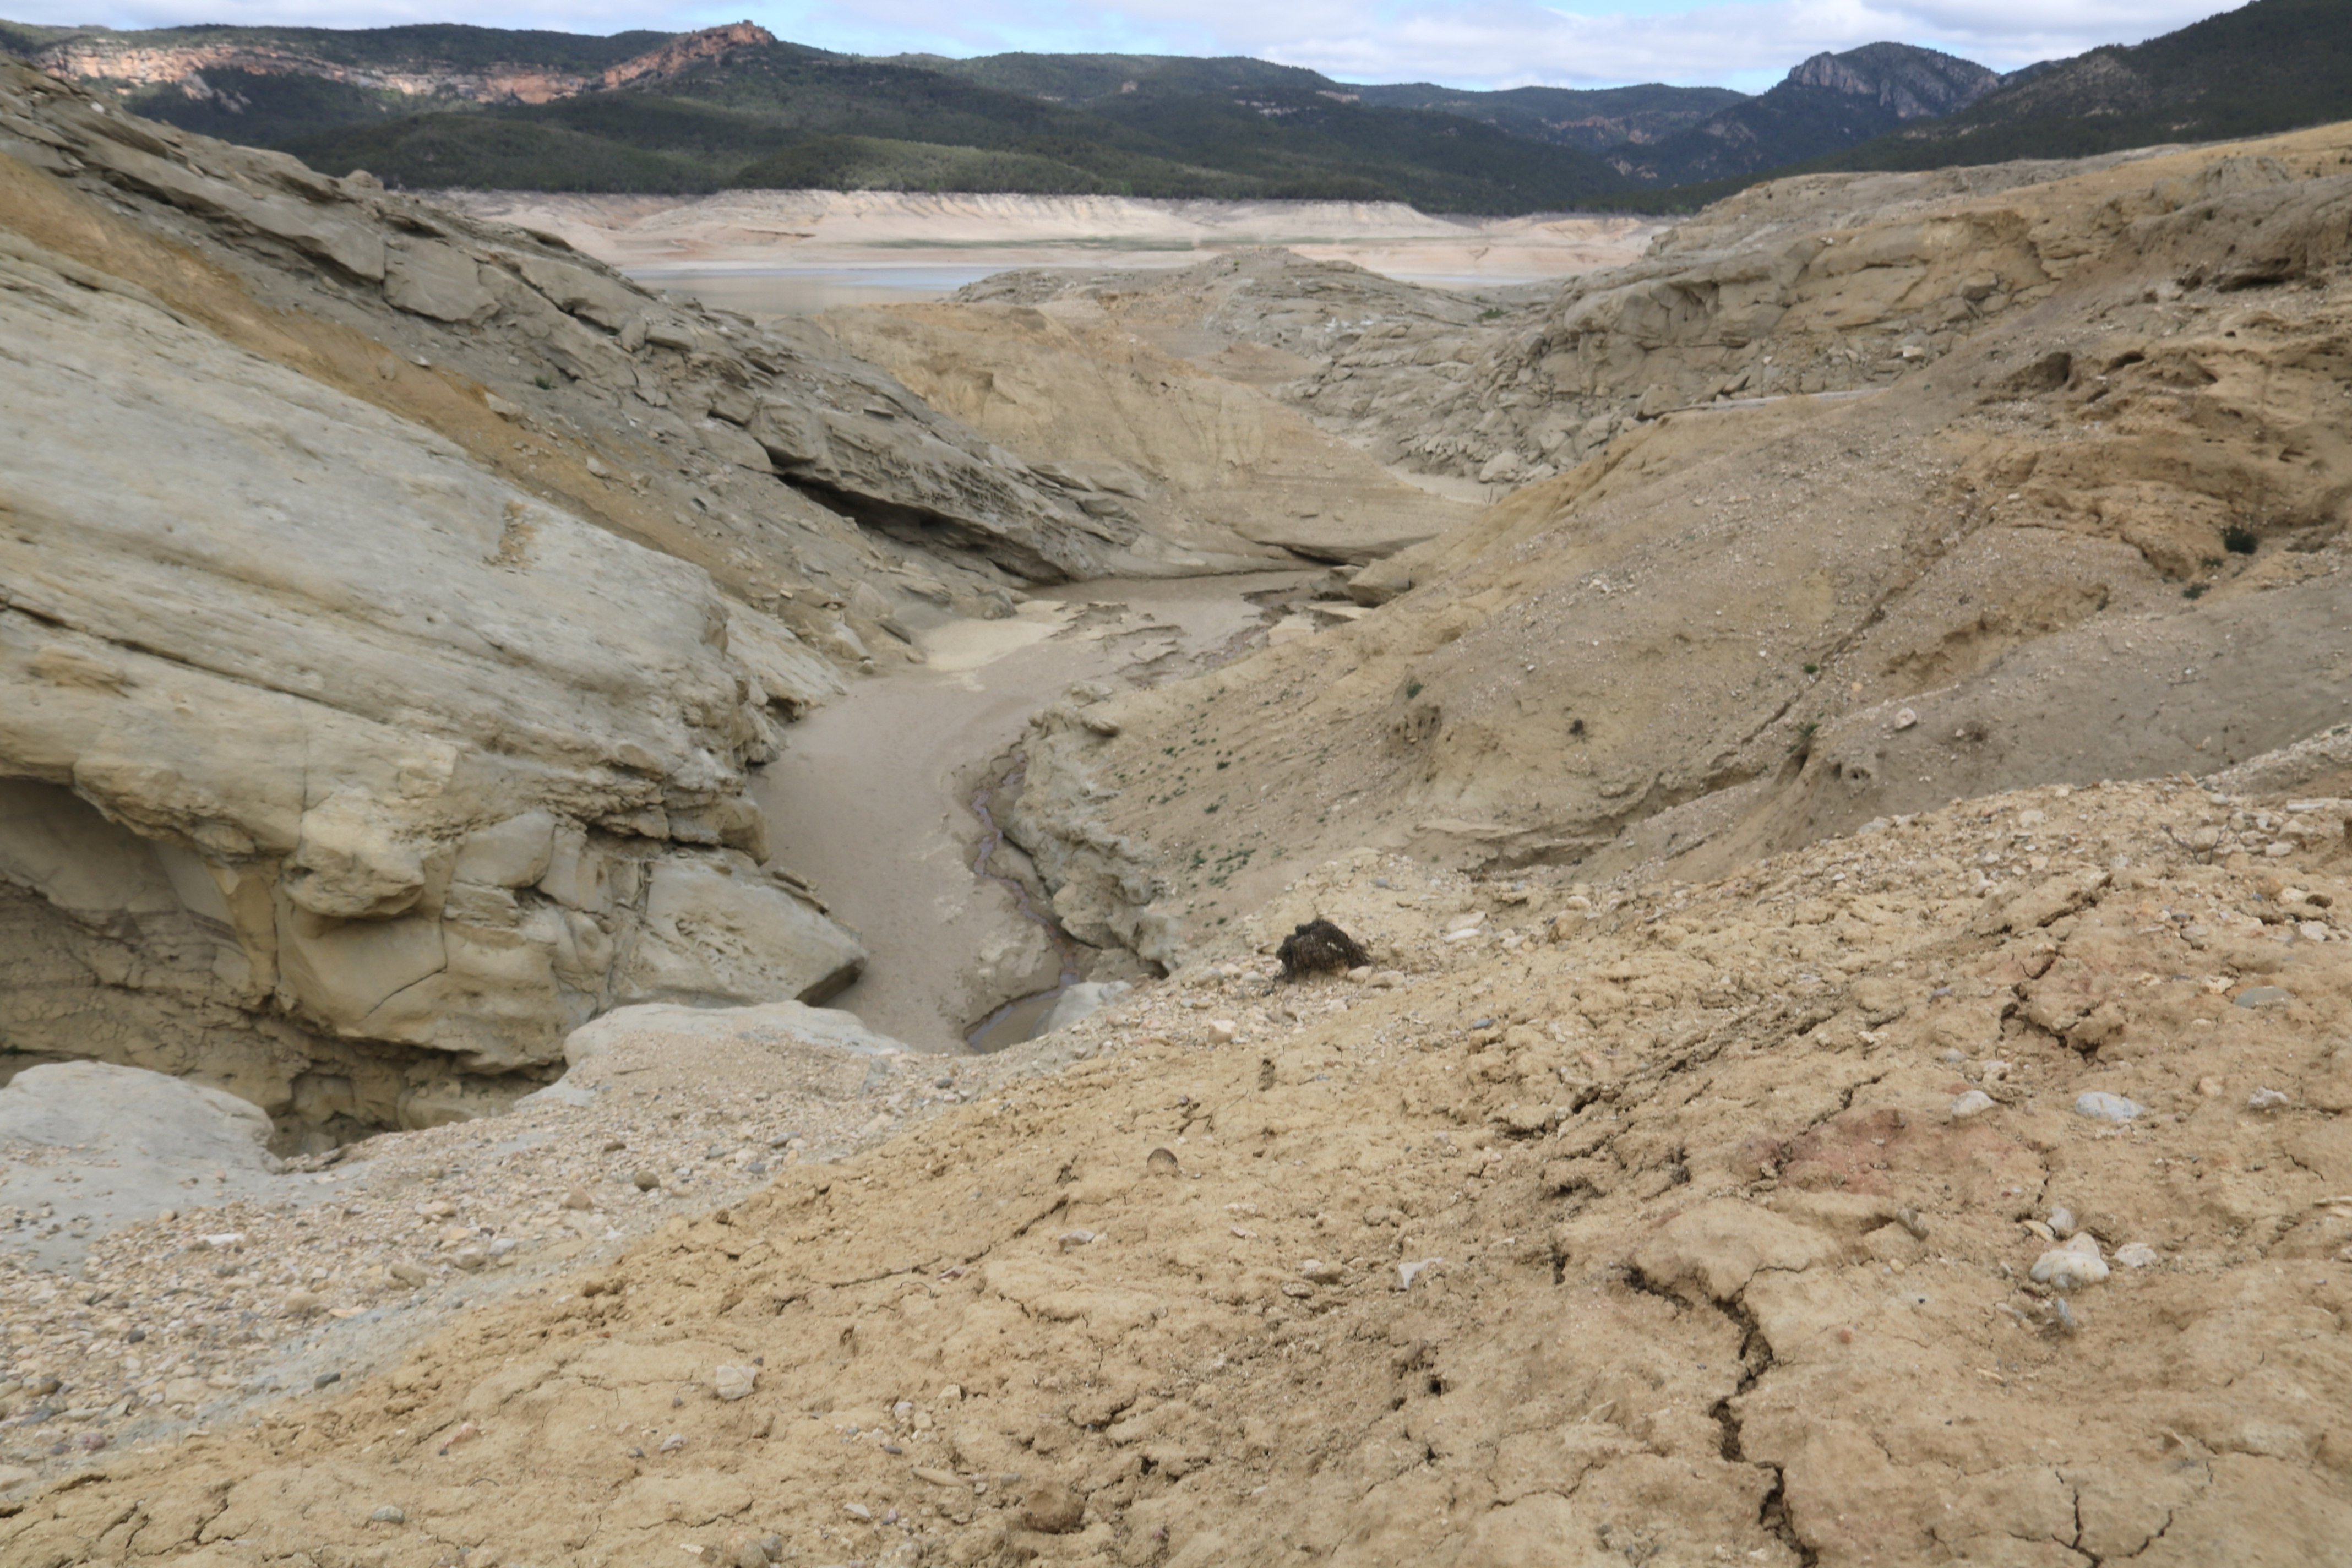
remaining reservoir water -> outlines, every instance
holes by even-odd
[[[1006,268],[1000,266],[873,266],[850,268],[699,270],[635,269],[631,275],[646,288],[689,293],[709,306],[751,316],[812,313],[840,306],[920,302],[942,299],[961,288]]]

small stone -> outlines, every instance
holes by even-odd
[[[852,1502],[844,1505],[844,1511],[857,1519],[870,1523],[873,1518],[870,1509],[860,1503]]]
[[[616,1137],[608,1137],[601,1145],[601,1153],[610,1153],[624,1151],[627,1146],[625,1140]]]
[[[330,1372],[317,1375],[313,1381],[313,1389],[323,1389],[340,1382],[342,1374],[339,1372]]]
[[[404,1524],[407,1519],[404,1509],[394,1505],[385,1505],[376,1508],[369,1516],[369,1522],[391,1524]]]
[[[2197,1090],[2200,1097],[2210,1099],[2219,1097],[2224,1092],[2225,1085],[2221,1079],[2214,1077],[2207,1077],[2198,1079]]]
[[[1896,1220],[1916,1240],[1925,1240],[1927,1235],[1927,1227],[1923,1218],[1916,1208],[1905,1207],[1897,1210]]]
[[[110,1440],[106,1434],[95,1431],[85,1431],[77,1435],[74,1440],[76,1448],[84,1453],[95,1453],[106,1447]]]
[[[2266,1087],[2259,1087],[2248,1097],[2247,1109],[2258,1112],[2269,1112],[2284,1109],[2290,1102],[2289,1097],[2284,1092]]]
[[[2054,1290],[2064,1292],[2106,1280],[2111,1271],[2100,1255],[2095,1239],[2087,1234],[2080,1234],[2062,1247],[2043,1252],[2030,1270],[2033,1281],[2049,1285]]]
[[[1375,973],[1373,966],[1367,964],[1354,967],[1347,971],[1347,978],[1352,982],[1362,983],[1371,979]]]
[[[682,1434],[672,1434],[660,1444],[657,1452],[666,1454],[682,1451],[687,1445],[687,1437]]]
[[[2051,1231],[2058,1240],[2066,1240],[2074,1236],[2078,1228],[2074,1215],[2070,1208],[2062,1205],[2052,1208],[2047,1222]]]
[[[1398,1290],[1409,1290],[1414,1282],[1423,1273],[1443,1262],[1440,1258],[1432,1258],[1410,1262],[1401,1262],[1397,1267],[1399,1283],[1397,1287]]]
[[[2284,1005],[2294,1000],[2293,994],[2284,987],[2273,985],[2259,985],[2247,988],[2232,998],[2233,1005],[2250,1009]]]
[[[46,1396],[58,1392],[62,1385],[61,1379],[52,1373],[29,1379],[23,1385],[25,1392],[37,1396]]]
[[[387,1266],[386,1272],[389,1278],[397,1282],[414,1288],[425,1284],[429,1277],[425,1269],[413,1263],[405,1261],[396,1261]]]
[[[2154,1247],[2145,1243],[2132,1243],[2120,1247],[2115,1255],[2115,1262],[2137,1269],[2151,1267],[2158,1262],[2159,1257]]]
[[[201,1380],[188,1375],[168,1380],[163,1390],[165,1404],[176,1405],[195,1405],[203,1403],[208,1394],[207,1385]]]
[[[566,1210],[578,1211],[590,1211],[594,1207],[593,1200],[584,1188],[574,1186],[568,1191],[561,1201],[561,1206]]]
[[[1209,1035],[1219,1043],[1230,1043],[1235,1039],[1238,1032],[1236,1023],[1228,1019],[1217,1019],[1210,1021],[1208,1027]]]
[[[757,1538],[748,1532],[739,1531],[727,1538],[720,1550],[719,1562],[723,1568],[767,1568],[768,1557],[761,1549]]]
[[[1313,1283],[1320,1285],[1335,1285],[1344,1281],[1345,1271],[1340,1266],[1315,1259],[1309,1259],[1301,1264],[1301,1275]]]
[[[1950,1106],[1950,1117],[1956,1121],[1967,1120],[1982,1114],[1994,1109],[1997,1102],[1981,1089],[1971,1089],[1955,1098]]]
[[[1024,1528],[1045,1534],[1057,1535],[1072,1533],[1079,1530],[1084,1521],[1085,1499],[1067,1485],[1048,1479],[1033,1486],[1020,1506],[1020,1520]]]
[[[720,1400],[730,1402],[741,1400],[754,1392],[758,1373],[756,1368],[741,1365],[720,1365],[716,1368],[713,1382],[714,1392]]]
[[[2078,1097],[2073,1108],[2077,1115],[2117,1124],[2127,1123],[2142,1114],[2144,1108],[2127,1098],[2105,1091],[2086,1091]]]
[[[1916,725],[1919,718],[1914,710],[1906,707],[1898,710],[1894,717],[1894,728],[1897,731],[1906,731]]]
[[[961,1385],[956,1384],[949,1384],[942,1388],[940,1396],[940,1404],[953,1404],[961,1402],[964,1396],[964,1392]]]
[[[1065,1252],[1091,1244],[1097,1239],[1097,1233],[1087,1229],[1078,1228],[1061,1233],[1056,1238],[1059,1248]]]
[[[641,1191],[651,1191],[658,1189],[662,1184],[658,1174],[651,1170],[640,1169],[634,1173],[631,1179],[635,1187]]]
[[[488,1255],[486,1248],[477,1246],[466,1246],[458,1248],[450,1254],[449,1260],[452,1266],[467,1272],[478,1271],[488,1262]]]
[[[1146,1166],[1147,1173],[1153,1175],[1173,1176],[1180,1173],[1180,1166],[1177,1158],[1169,1148],[1161,1147],[1153,1149],[1147,1157]]]

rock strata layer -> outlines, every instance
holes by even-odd
[[[559,1071],[565,1034],[611,1005],[820,1000],[858,973],[861,944],[761,865],[781,853],[745,788],[792,717],[844,691],[844,673],[919,658],[909,626],[950,616],[1005,616],[1021,584],[1120,570],[1189,571],[1199,559],[1071,495],[812,329],[766,329],[641,289],[560,243],[121,114],[79,89],[0,64],[0,416],[12,435],[0,529],[0,1047],[32,1058],[91,1057],[201,1078],[267,1109],[298,1145],[492,1110]]]

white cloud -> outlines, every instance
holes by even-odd
[[[1253,0],[494,0],[463,18],[484,25],[604,32],[628,27],[683,28],[751,16],[793,41],[869,53],[922,49],[961,55],[1013,48],[1259,56],[1365,81],[1433,80],[1463,86],[1586,85],[1649,80],[1764,87],[1808,55],[1886,39],[1938,47],[2003,69],[2114,42],[2137,42],[2209,15],[2211,0],[1748,0],[1697,5],[1675,0],[1298,0],[1276,7]],[[7,8],[17,19],[62,23],[97,19],[125,27],[205,21],[355,26],[453,19],[444,0],[17,0]]]

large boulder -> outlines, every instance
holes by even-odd
[[[272,1122],[250,1102],[215,1088],[138,1068],[80,1060],[28,1067],[0,1088],[0,1214],[13,1209],[25,1223],[5,1234],[5,1254],[48,1269],[79,1262],[91,1238],[190,1203],[257,1198],[272,1189],[278,1163],[266,1152]]]

